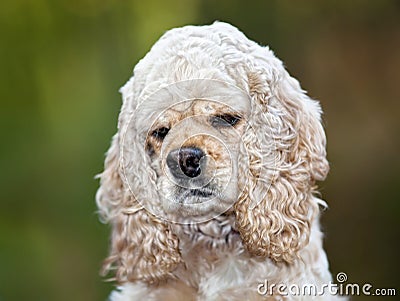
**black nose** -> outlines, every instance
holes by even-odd
[[[177,178],[181,178],[185,175],[190,178],[194,178],[200,175],[201,172],[200,161],[205,155],[201,149],[194,147],[185,147],[173,150],[168,154],[166,162],[173,176]]]

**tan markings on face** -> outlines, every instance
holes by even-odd
[[[205,115],[210,118],[214,116],[221,116],[228,115],[237,116],[241,116],[241,114],[230,107],[222,103],[206,101],[207,100],[199,100],[194,103],[192,107],[192,111],[194,115]],[[224,128],[220,128],[220,131],[234,133],[236,130],[236,134],[243,134],[245,126],[245,122],[242,118],[234,127],[235,131],[229,127]]]
[[[210,123],[210,119],[214,116],[220,116],[227,114],[238,115],[238,113],[234,111],[228,106],[221,103],[205,100],[196,100],[192,102],[183,102],[175,105],[161,114],[157,119],[150,130],[146,140],[146,150],[149,155],[159,155],[161,151],[163,140],[152,135],[156,130],[164,128],[171,129],[178,123],[187,118],[199,116],[204,116],[204,123]],[[224,160],[230,160],[223,150],[223,146],[214,139],[212,139],[205,135],[201,135],[188,139],[183,146],[189,146],[206,147],[203,151],[212,157],[217,162],[224,162]],[[227,136],[241,134],[244,130],[245,121],[241,120],[235,125],[235,131],[231,127],[221,128],[220,131],[229,135]],[[205,125],[211,127],[211,123]]]
[[[159,156],[162,147],[163,139],[158,138],[153,135],[154,131],[164,128],[169,129],[182,119],[182,112],[175,107],[174,107],[167,110],[160,115],[150,129],[146,138],[146,152],[151,156],[155,154]]]
[[[195,115],[212,115],[223,109],[226,106],[220,103],[207,101],[205,100],[198,100],[193,103],[193,104],[191,108],[192,113]]]
[[[226,150],[222,143],[215,138],[211,136],[205,135],[199,135],[191,137],[185,141],[183,147],[200,147],[205,154],[209,156],[217,163],[217,167],[219,162],[225,162],[225,160],[229,160],[229,155]]]

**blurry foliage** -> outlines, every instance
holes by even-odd
[[[98,183],[92,177],[102,170],[104,154],[116,129],[116,121],[121,102],[117,90],[130,76],[132,68],[166,29],[187,24],[206,24],[218,20],[231,22],[253,39],[272,48],[313,97],[320,99],[324,109],[331,172],[327,181],[322,184],[322,194],[331,207],[323,216],[323,224],[327,234],[326,244],[333,272],[345,271],[352,282],[370,282],[379,287],[394,287],[398,286],[399,190],[399,135],[400,6],[398,1],[308,1],[301,4],[286,0],[274,1],[149,0],[143,1],[101,0],[17,0],[0,3],[0,55],[1,137],[0,160],[0,300],[104,300],[113,286],[98,276],[99,267],[107,252],[108,228],[97,221],[94,196]]]

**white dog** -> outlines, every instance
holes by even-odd
[[[321,121],[321,109],[318,103],[308,97],[270,50],[251,41],[231,25],[217,22],[209,26],[188,26],[168,31],[135,67],[133,76],[122,89],[123,104],[119,119],[118,131],[108,152],[97,196],[97,203],[102,219],[113,226],[110,255],[105,261],[104,272],[113,271],[120,286],[109,298],[114,301],[130,300],[333,300],[339,298],[322,289],[332,280],[322,242],[322,235],[319,225],[319,207],[327,205],[317,197],[316,181],[323,181],[329,171],[325,148],[326,140]],[[285,285],[301,289],[303,285],[316,286],[317,296],[296,294],[285,289]]]

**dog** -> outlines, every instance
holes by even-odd
[[[330,167],[326,158],[326,139],[321,120],[321,106],[302,90],[298,81],[289,75],[282,63],[268,47],[263,47],[250,40],[236,28],[226,23],[217,22],[207,26],[187,26],[170,30],[159,39],[149,52],[134,68],[134,74],[121,89],[123,101],[116,132],[106,156],[104,172],[100,176],[100,186],[95,197],[102,221],[112,224],[110,256],[104,262],[103,274],[112,273],[119,286],[110,296],[111,301],[142,300],[321,300],[338,300],[338,296],[326,292],[313,296],[292,295],[283,290],[283,285],[313,285],[320,292],[332,279],[322,241],[323,237],[319,224],[319,213],[327,204],[318,197],[317,181],[324,181]]]

